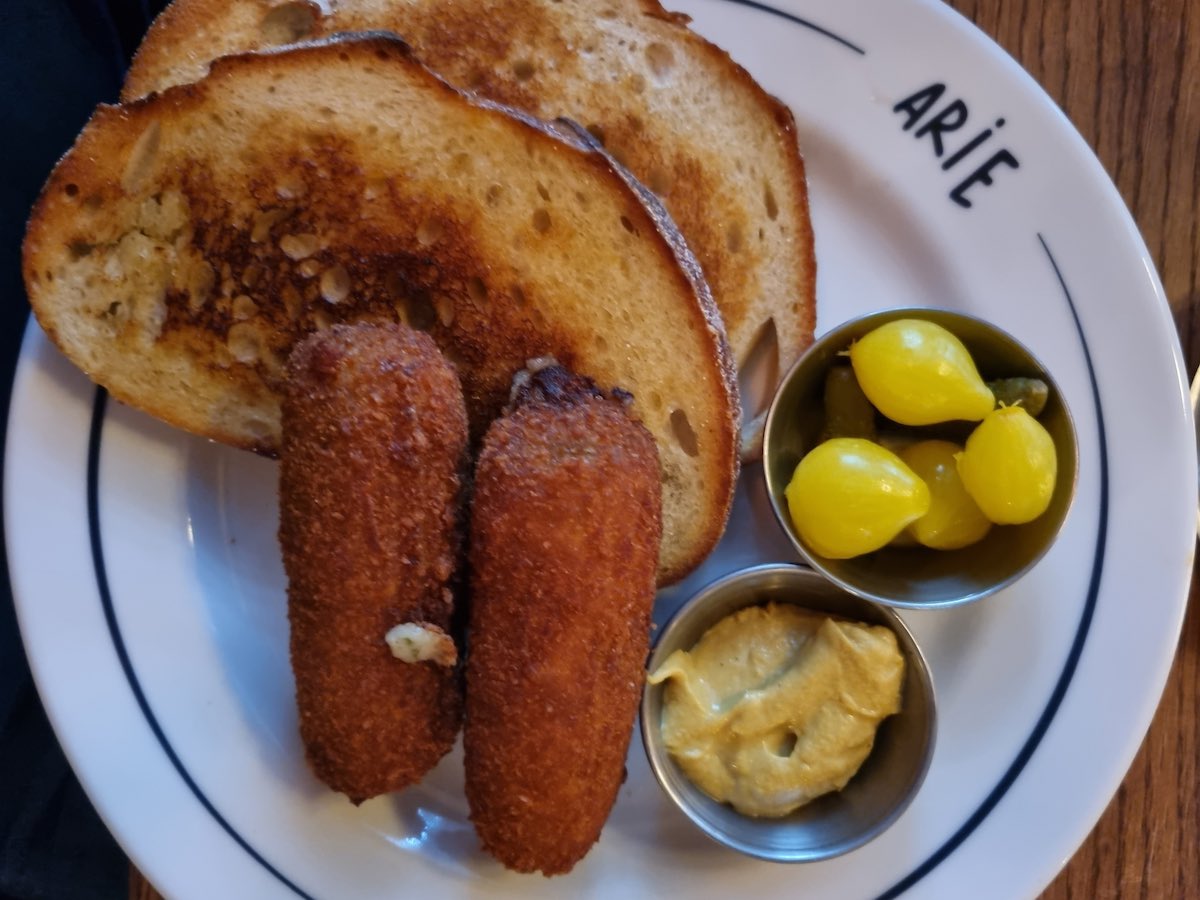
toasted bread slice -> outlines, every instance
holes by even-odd
[[[387,29],[409,41],[422,61],[457,85],[546,119],[567,115],[589,127],[619,160],[661,197],[701,263],[722,314],[737,363],[742,367],[761,337],[770,367],[771,334],[777,335],[777,373],[785,372],[811,341],[815,319],[815,267],[804,170],[789,109],[768,94],[723,51],[687,28],[688,16],[666,12],[656,0],[339,0],[329,3],[276,0],[175,0],[151,27],[130,69],[123,96],[127,99],[202,77],[209,60],[228,53],[343,31]]]
[[[531,358],[553,356],[571,369],[634,394],[633,411],[659,442],[665,519],[660,573],[665,583],[682,575],[706,556],[724,528],[736,474],[737,389],[734,370],[716,308],[695,263],[661,205],[582,132],[546,124],[460,92],[418,63],[404,43],[390,36],[366,35],[222,59],[205,79],[125,106],[101,106],[46,184],[32,214],[24,245],[24,278],[38,322],[71,360],[118,398],[184,429],[241,447],[272,453],[279,447],[281,369],[292,345],[305,334],[342,320],[404,321],[428,331],[459,370],[476,435],[506,401],[513,376]]]

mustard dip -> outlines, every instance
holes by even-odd
[[[665,746],[689,779],[708,795],[752,817],[781,817],[825,793],[842,789],[869,756],[880,721],[899,711],[905,664],[893,632],[888,628],[835,619],[784,603],[744,608],[713,625],[690,651],[677,650],[648,678],[650,684],[665,683],[661,724]]]

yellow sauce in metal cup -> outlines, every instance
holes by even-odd
[[[871,753],[877,728],[884,718],[899,711],[905,663],[891,629],[832,618],[783,603],[741,609],[710,628],[690,651],[677,650],[648,678],[651,684],[665,683],[661,728],[666,749],[690,780],[708,795],[752,817],[781,817],[823,794],[842,789]]]

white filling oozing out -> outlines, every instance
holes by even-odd
[[[446,666],[453,666],[457,660],[457,650],[452,639],[438,626],[425,623],[407,622],[395,626],[386,633],[385,638],[393,656],[404,662],[411,663],[430,661]]]

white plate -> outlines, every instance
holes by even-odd
[[[699,30],[717,40],[795,110],[810,173],[818,258],[821,330],[860,312],[900,304],[941,305],[986,316],[1016,335],[1052,366],[1075,416],[1081,447],[1078,497],[1058,544],[1029,576],[1002,594],[961,610],[905,615],[932,664],[940,704],[938,749],[922,791],[901,820],[878,840],[841,859],[791,868],[751,861],[706,842],[662,797],[634,738],[627,781],[598,847],[566,878],[509,875],[479,853],[467,820],[457,753],[416,789],[354,808],[308,776],[297,737],[286,646],[284,583],[276,543],[275,467],[268,462],[196,440],[104,400],[30,326],[14,390],[4,478],[9,556],[22,632],[42,697],[67,754],[104,819],[151,881],[176,897],[585,896],[867,896],[1008,897],[1034,895],[1072,855],[1117,787],[1151,719],[1177,641],[1188,584],[1197,504],[1195,438],[1177,338],[1152,263],[1120,199],[1089,150],[1038,87],[998,48],[940,3],[909,0],[845,3],[816,0],[686,0]],[[700,573],[659,600],[660,619],[699,584],[743,563],[793,558],[771,521],[756,466],[744,475],[726,540]],[[964,138],[1005,120],[976,151],[945,172],[941,165],[965,140],[950,134],[943,161],[916,131],[956,97],[969,109]],[[1003,148],[1020,162],[969,190],[970,209],[951,201],[952,188]],[[940,103],[907,132],[894,104],[933,82],[947,86]]]

